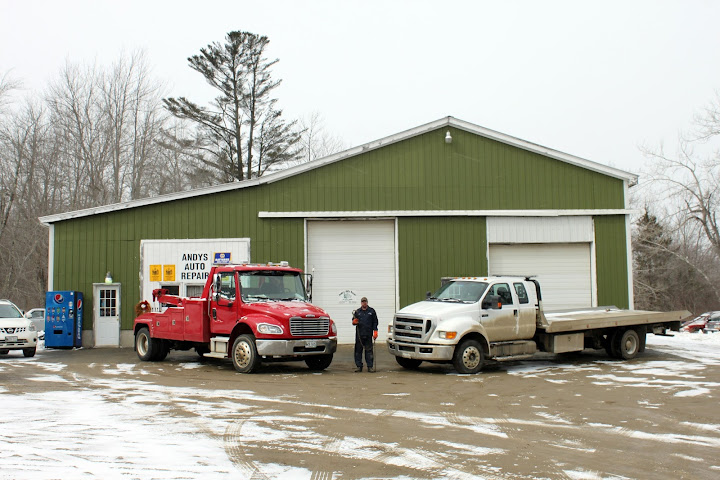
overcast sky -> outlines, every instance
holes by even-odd
[[[646,161],[637,147],[664,145],[673,151],[680,131],[688,128],[693,115],[701,111],[720,88],[720,2],[710,0],[581,2],[575,1],[274,1],[270,0],[200,1],[78,1],[0,0],[0,74],[9,71],[32,92],[40,93],[66,62],[109,65],[125,52],[144,49],[156,79],[167,82],[169,96],[185,96],[195,101],[211,98],[202,76],[188,67],[186,59],[211,42],[222,41],[229,30],[244,30],[270,37],[269,57],[280,58],[273,75],[284,82],[277,91],[280,106],[291,119],[318,111],[324,118],[327,129],[352,147],[450,115],[484,127],[634,173],[642,173]]]

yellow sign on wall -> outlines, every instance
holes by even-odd
[[[163,265],[163,281],[168,282],[174,282],[175,280],[175,266],[174,264],[172,265]]]
[[[162,265],[150,265],[149,270],[149,280],[152,282],[157,282],[161,281],[162,277]]]

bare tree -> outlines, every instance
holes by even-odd
[[[666,155],[662,149],[658,151],[645,151],[646,155],[653,161],[651,180],[663,186],[663,191],[667,198],[675,201],[677,205],[677,214],[681,216],[683,222],[691,222],[699,227],[717,256],[720,257],[720,231],[718,221],[718,213],[720,205],[720,156],[716,153],[706,158],[696,158],[692,146],[687,140],[681,140],[677,155],[673,156]]]
[[[717,304],[720,303],[720,289],[717,285],[720,281],[720,226],[718,222],[718,215],[720,208],[720,154],[708,148],[720,133],[720,97],[717,97],[703,113],[695,119],[696,135],[680,137],[676,154],[668,156],[662,148],[656,150],[643,149],[652,164],[649,174],[650,184],[655,190],[654,199],[665,205],[668,210],[662,221],[670,230],[676,249],[663,248],[664,254],[673,256],[694,270]]]
[[[154,163],[158,161],[159,154],[157,141],[166,116],[161,102],[162,94],[162,85],[150,78],[149,71],[143,52],[137,52],[129,56],[124,56],[112,66],[111,70],[100,77],[99,84],[102,93],[103,109],[107,123],[106,127],[111,147],[111,162],[110,177],[112,188],[112,201],[117,202],[145,197],[149,194],[155,181],[152,176],[161,172]]]
[[[55,128],[55,138],[59,145],[59,161],[67,172],[72,197],[69,207],[75,209],[85,208],[111,202],[113,186],[105,175],[111,165],[112,142],[107,133],[108,114],[104,109],[102,94],[97,82],[98,74],[96,66],[82,68],[68,63],[61,72],[59,79],[51,85],[47,99],[52,115],[52,122]]]
[[[0,262],[3,266],[0,282],[0,292],[22,304],[41,298],[45,289],[47,249],[47,233],[40,224],[37,217],[53,207],[56,197],[52,191],[53,177],[56,173],[52,169],[50,154],[52,150],[49,133],[50,129],[47,115],[42,106],[29,102],[0,126],[0,179],[2,220],[0,224]]]
[[[327,156],[340,151],[346,148],[344,141],[337,136],[332,134],[327,131],[323,117],[319,112],[314,112],[299,121],[300,128],[303,133],[300,140],[302,151],[302,155],[297,163],[303,163]]]

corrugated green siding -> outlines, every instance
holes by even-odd
[[[112,271],[114,280],[122,283],[122,329],[131,329],[134,304],[140,300],[139,269],[140,239],[232,238],[245,237],[251,238],[251,259],[255,262],[288,260],[292,265],[304,267],[304,221],[300,219],[259,219],[258,211],[455,210],[509,209],[611,209],[624,207],[624,184],[620,180],[452,128],[453,144],[443,142],[447,127],[269,184],[59,222],[55,223],[55,250],[54,285],[56,289],[76,289],[86,293],[86,305],[91,306],[92,282],[103,282],[106,270]],[[399,220],[400,252],[400,303],[405,304],[421,298],[425,291],[436,287],[441,276],[486,274],[487,270],[484,218],[403,218]],[[626,248],[620,230],[605,240],[607,248]],[[433,262],[419,271],[415,259],[432,258]],[[612,282],[605,282],[598,288],[602,299],[607,288],[617,288]],[[92,315],[86,315],[85,329],[92,328]],[[477,248],[464,242],[472,238],[477,240]]]
[[[436,217],[412,218],[403,217],[398,220],[399,280],[399,303],[401,307],[423,299],[427,290],[434,291],[440,286],[440,277],[487,275],[486,221],[484,217],[468,217],[440,218]]]
[[[453,144],[444,144],[444,130],[428,133],[360,155],[349,161],[341,161],[267,186],[264,208],[271,211],[358,210],[564,209],[605,209],[624,208],[623,181],[462,131],[452,130]]]
[[[614,305],[620,308],[629,308],[626,231],[625,216],[621,215],[595,217],[596,263],[598,295],[598,306]]]

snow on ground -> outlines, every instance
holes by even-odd
[[[307,469],[274,464],[241,463],[233,453],[244,442],[267,443],[288,442],[309,452],[325,452],[361,460],[372,457],[383,449],[386,464],[406,467],[436,469],[446,478],[475,478],[439,465],[433,452],[386,445],[367,438],[327,438],[305,428],[309,418],[282,416],[275,407],[287,399],[263,397],[249,390],[213,390],[185,387],[167,387],[128,378],[127,373],[144,374],[136,364],[101,365],[103,373],[116,378],[93,380],[93,386],[83,385],[84,378],[73,382],[62,376],[66,366],[60,363],[43,362],[41,357],[0,362],[0,373],[5,383],[11,381],[13,370],[30,364],[45,374],[33,376],[32,381],[52,384],[44,393],[15,395],[0,385],[0,401],[4,414],[0,416],[0,442],[3,460],[0,475],[1,479],[158,479],[229,478],[307,479],[319,477]],[[720,384],[707,381],[700,374],[705,367],[720,365],[720,334],[676,333],[672,338],[648,335],[647,348],[681,357],[676,360],[622,362],[603,358],[592,362],[527,361],[503,365],[508,374],[520,377],[539,377],[551,383],[562,383],[565,374],[582,371],[598,385],[657,388],[679,397],[701,396],[717,390]],[[470,434],[503,439],[507,437],[495,418],[453,418],[452,424],[445,416],[413,412],[378,411],[363,410],[366,416],[394,416],[434,428],[458,428]],[[690,425],[697,429],[698,436],[663,435],[632,431],[622,431],[626,435],[681,445],[702,445],[720,449],[719,425]],[[573,427],[567,419],[544,411],[548,406],[536,405],[538,420],[504,419],[503,424],[550,426],[558,429]],[[454,451],[482,456],[501,451],[458,442],[439,441]],[[564,472],[571,479],[607,478],[593,472],[569,469]],[[568,440],[554,444],[558,448],[588,452],[594,449]],[[349,407],[307,404],[308,411],[353,410]],[[614,432],[623,429],[615,425],[591,424],[596,428]],[[171,410],[179,404],[189,415],[178,417]],[[458,376],[458,382],[482,380],[480,376]],[[644,400],[640,405],[653,410],[662,406]],[[198,363],[186,363],[180,369],[198,369]],[[611,374],[601,366],[609,363],[615,365]],[[390,396],[404,396],[408,393],[385,393]],[[237,420],[228,428],[228,418]]]

